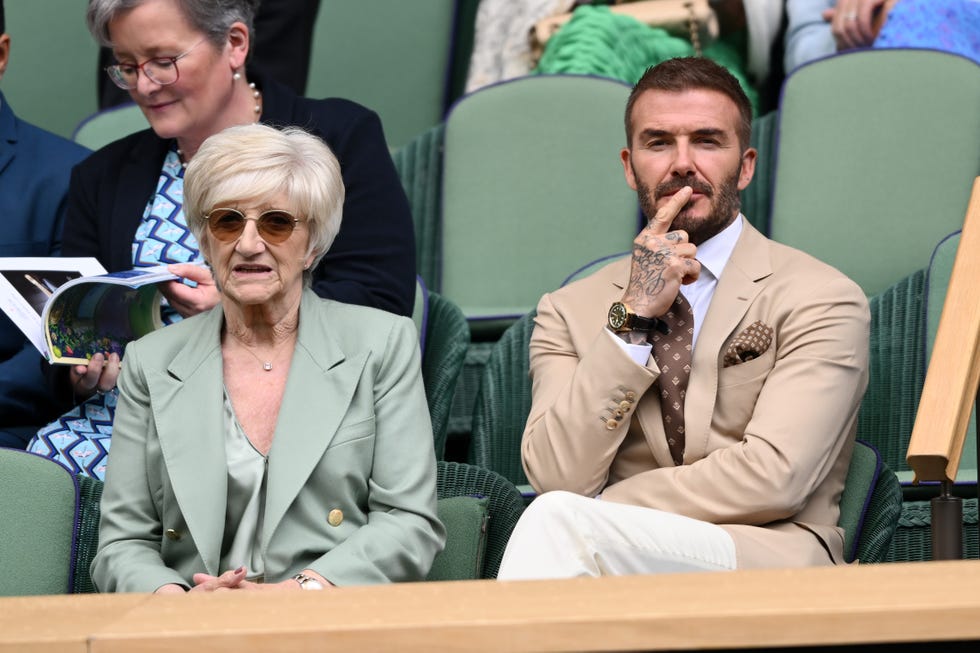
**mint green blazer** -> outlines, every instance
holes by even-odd
[[[417,333],[411,320],[374,309],[325,300],[306,289],[301,304],[298,336],[268,462],[267,490],[261,547],[267,582],[279,582],[308,567],[338,585],[422,580],[446,536],[436,514],[436,471],[430,422],[422,383]],[[103,496],[99,547],[90,571],[97,588],[105,592],[150,592],[167,583],[191,585],[194,572],[218,575],[227,497],[227,470],[223,430],[223,382],[220,338],[224,312],[219,307],[155,332],[127,346]]]

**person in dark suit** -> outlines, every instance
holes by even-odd
[[[0,92],[0,212],[4,227],[0,236],[0,257],[53,256],[59,253],[70,169],[89,153],[87,149],[18,119],[4,95]],[[0,446],[22,449],[39,427],[58,414],[59,410],[42,372],[40,354],[6,315],[0,312]],[[11,38],[6,32],[3,4],[0,0],[0,79],[6,70],[10,56]]]
[[[413,309],[415,286],[414,235],[409,206],[393,164],[376,113],[344,99],[309,100],[247,69],[257,0],[138,0],[90,0],[87,15],[90,30],[101,44],[111,46],[117,63],[105,70],[114,83],[128,90],[152,127],[105,146],[72,171],[63,244],[64,256],[95,256],[110,272],[142,266],[172,264],[171,271],[196,283],[196,288],[175,281],[162,289],[169,302],[163,317],[166,324],[216,306],[219,294],[209,273],[199,265],[201,254],[182,212],[183,169],[206,138],[228,127],[260,121],[274,126],[299,125],[323,139],[340,160],[346,191],[344,228],[313,274],[313,290],[320,296],[409,315]],[[104,445],[84,452],[84,462],[60,447],[58,434],[85,424],[91,410],[103,422],[113,409],[113,390],[120,365],[119,356],[96,354],[89,363],[57,377],[59,397],[91,398],[92,403],[38,433],[35,451],[65,462],[75,471],[89,472],[104,468]],[[105,423],[80,435],[92,434],[107,445]]]
[[[328,590],[331,586],[423,580],[444,541],[445,531],[436,514],[436,468],[428,410],[421,378],[418,338],[412,320],[379,310],[321,298],[308,289],[317,260],[327,253],[340,226],[344,191],[338,162],[321,140],[297,128],[276,129],[263,125],[241,125],[207,138],[187,170],[186,199],[188,222],[222,291],[220,303],[214,308],[129,344],[126,352],[111,456],[102,501],[99,547],[91,572],[99,591],[176,593],[224,590]]]

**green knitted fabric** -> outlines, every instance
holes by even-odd
[[[590,74],[614,78],[634,85],[648,68],[667,59],[694,55],[690,41],[672,36],[662,29],[650,27],[632,17],[611,12],[608,7],[582,5],[575,10],[571,19],[549,38],[535,72],[541,74]],[[728,69],[739,81],[750,100],[755,115],[758,107],[758,92],[749,81],[742,58],[734,47],[723,41],[717,41],[703,48],[703,55]]]

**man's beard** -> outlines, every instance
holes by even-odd
[[[657,211],[656,205],[657,199],[667,194],[671,194],[687,186],[706,197],[711,204],[708,215],[703,218],[697,218],[691,215],[692,208],[690,203],[684,206],[671,223],[671,230],[683,230],[688,233],[689,242],[699,245],[720,232],[734,221],[740,209],[740,197],[738,187],[738,181],[741,171],[741,164],[732,175],[721,184],[718,190],[708,183],[692,178],[676,178],[658,185],[652,193],[649,186],[642,182],[634,169],[638,197],[642,211],[648,221],[652,220]]]

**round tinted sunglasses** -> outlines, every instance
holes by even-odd
[[[211,234],[219,241],[228,242],[238,239],[244,230],[247,220],[255,220],[257,229],[261,238],[270,244],[279,244],[287,240],[301,220],[295,217],[287,211],[275,209],[265,211],[255,218],[249,218],[241,211],[231,208],[216,208],[202,218],[207,222]]]

